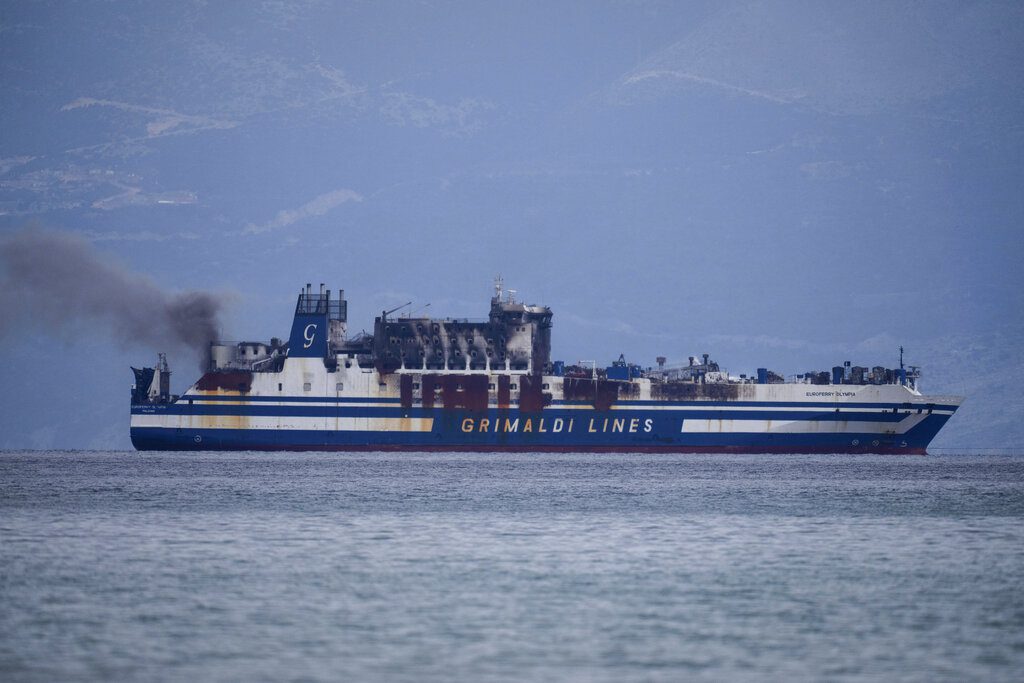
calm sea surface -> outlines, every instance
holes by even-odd
[[[96,452],[10,452],[0,454],[0,680],[121,680],[608,681],[653,680],[1024,680],[1024,457],[947,457],[358,454],[151,454]]]

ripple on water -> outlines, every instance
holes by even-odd
[[[157,454],[64,452],[0,454],[0,678],[15,680],[105,679],[422,680],[719,680],[731,678],[1021,680],[1024,668],[1024,598],[1019,586],[1024,559],[1024,459],[1008,457],[637,456],[406,454]]]

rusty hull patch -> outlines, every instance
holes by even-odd
[[[551,403],[551,394],[543,391],[542,375],[537,374],[532,375],[522,375],[519,379],[520,384],[519,391],[519,407],[521,411],[528,412],[539,412]]]
[[[497,401],[499,409],[507,409],[510,407],[511,399],[511,378],[507,375],[501,375],[498,377],[497,392]]]
[[[400,376],[400,398],[401,408],[408,409],[412,407],[413,395],[413,379],[411,375],[404,374]]]
[[[732,384],[705,384],[686,382],[670,382],[665,384],[653,384],[651,388],[651,397],[655,400],[736,400],[739,396],[740,385]]]
[[[615,403],[619,396],[620,385],[630,391],[625,385],[630,384],[621,382],[602,379],[578,378],[565,378],[563,385],[563,395],[565,400],[588,401],[592,403],[597,410],[607,410]]]
[[[207,372],[196,382],[196,388],[201,391],[214,391],[221,390],[247,392],[251,391],[252,377],[252,371],[234,370],[225,372]]]
[[[488,377],[483,375],[443,375],[431,374],[422,376],[422,404],[424,408],[442,407],[447,410],[459,409],[482,412],[488,409]],[[410,405],[411,403],[411,383],[410,385]]]

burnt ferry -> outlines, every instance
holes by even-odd
[[[620,359],[600,368],[596,363],[551,360],[552,311],[549,307],[522,303],[497,279],[487,319],[431,318],[385,311],[375,319],[373,334],[347,335],[347,303],[343,294],[307,285],[299,294],[288,341],[210,343],[207,370],[183,395],[170,394],[170,373],[163,354],[155,367],[136,369],[131,404],[131,440],[138,450],[231,450],[556,452],[926,453],[927,446],[963,401],[963,396],[923,395],[919,390],[920,369],[899,363],[899,367],[839,365],[786,378],[763,367],[748,375],[731,376],[706,354],[672,366],[662,356],[649,368]]]

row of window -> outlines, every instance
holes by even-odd
[[[497,386],[493,383],[488,383],[488,391],[495,391]],[[509,389],[512,391],[518,390],[518,385],[515,383],[510,383]],[[461,392],[464,388],[461,383],[456,383],[456,390]],[[420,389],[420,383],[413,383],[412,387],[414,391]],[[541,385],[543,390],[549,390],[549,384],[545,383]],[[440,392],[444,389],[440,386],[435,386],[435,393]],[[385,389],[387,385],[383,383],[379,385],[381,389]]]
[[[303,391],[307,392],[312,391],[312,383],[306,381],[303,385]],[[340,382],[335,385],[336,392],[342,392],[344,389],[344,384]],[[493,383],[488,383],[488,391],[495,391],[497,386]],[[518,390],[518,385],[512,382],[508,388],[512,391]],[[412,388],[417,392],[421,387],[420,383],[413,383]],[[379,390],[387,390],[387,383],[379,383]],[[456,391],[461,391],[465,389],[461,383],[456,383]],[[440,386],[435,386],[435,393],[440,393],[444,389]],[[549,384],[545,382],[542,386],[542,390],[549,390]],[[278,387],[279,392],[283,391],[283,384],[279,382]]]
[[[392,336],[388,339],[391,345],[399,345],[403,342],[397,337]],[[415,345],[421,343],[419,339],[409,338],[404,341],[408,345]],[[470,345],[475,345],[478,341],[475,337],[467,336],[465,341]],[[456,346],[460,343],[457,337],[450,337],[449,342],[451,346]],[[434,345],[441,345],[440,337],[434,336],[432,341]],[[488,337],[485,342],[489,346],[494,346],[494,339]],[[504,337],[498,339],[499,345],[503,345],[507,342]],[[430,343],[431,339],[428,338],[423,342]]]

